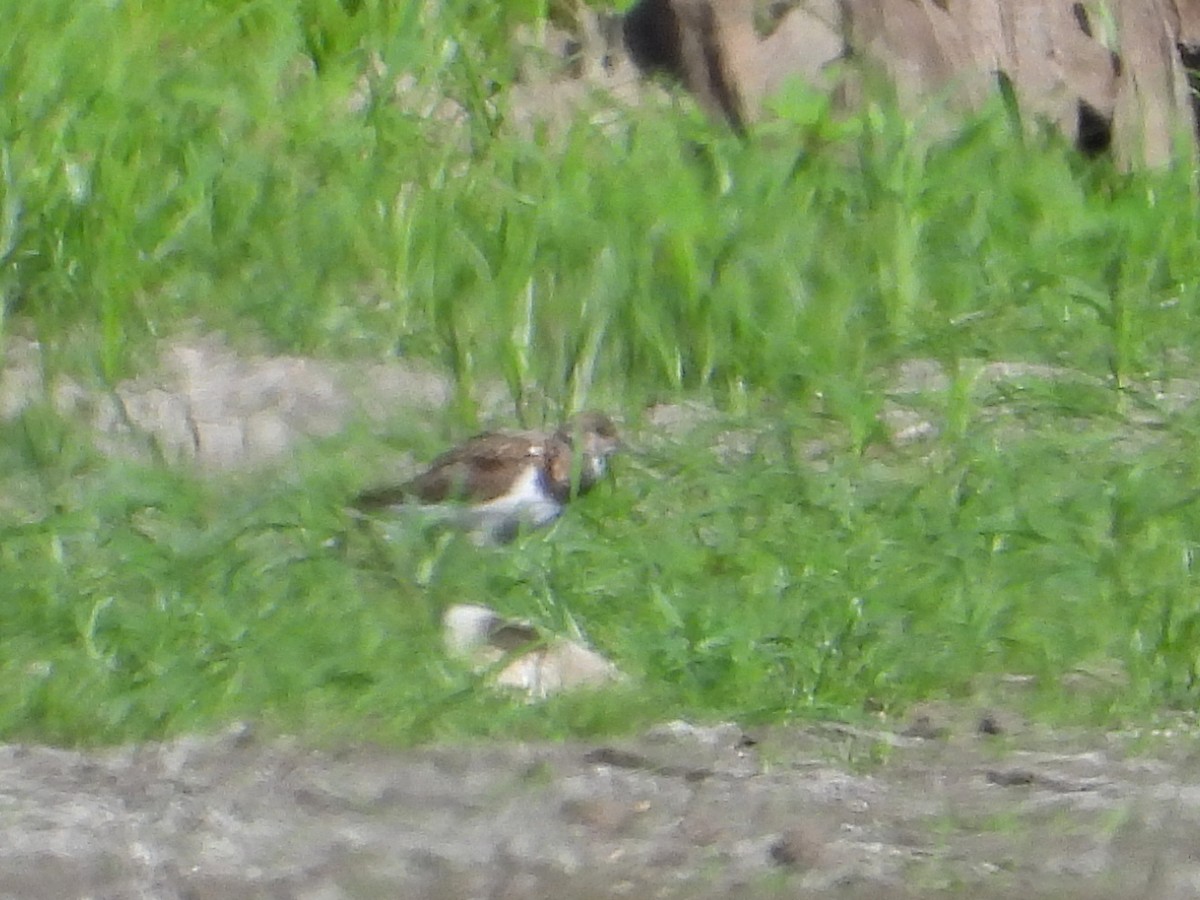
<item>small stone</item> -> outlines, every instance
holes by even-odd
[[[447,609],[443,617],[443,638],[449,652],[458,656],[471,656],[480,664],[489,664],[498,660],[506,653],[536,643],[539,638],[537,631],[527,623],[503,619],[492,608],[477,604],[455,604]]]
[[[600,685],[621,680],[622,675],[611,662],[593,650],[574,641],[556,640],[544,647],[531,651],[507,666],[496,678],[497,685],[519,688],[527,693],[532,699],[542,699],[565,690]]]
[[[917,738],[924,740],[939,740],[944,739],[948,736],[949,730],[946,726],[935,721],[933,717],[928,714],[920,714],[915,716],[908,726],[902,733],[903,736]]]
[[[990,783],[1002,787],[1029,786],[1038,782],[1039,776],[1033,770],[1017,767],[1012,768],[988,770],[985,774],[986,780]]]
[[[257,735],[255,727],[251,722],[244,720],[237,720],[227,727],[221,734],[222,740],[229,746],[235,748],[246,748],[255,742]]]
[[[786,829],[772,845],[770,849],[770,857],[776,864],[803,870],[812,869],[820,863],[824,855],[825,841],[810,826],[797,825]]]
[[[685,818],[680,825],[681,834],[692,845],[700,847],[707,847],[718,843],[724,837],[725,831],[721,824],[710,815],[697,814]]]
[[[1004,734],[1006,729],[998,717],[994,714],[989,712],[982,715],[978,723],[977,728],[979,734],[991,736],[998,736]]]
[[[443,618],[443,639],[449,653],[471,660],[477,668],[485,668],[511,658],[495,676],[493,682],[498,687],[514,688],[523,692],[532,700],[540,700],[562,691],[620,681],[625,677],[611,661],[579,642],[558,638],[543,642],[537,630],[530,623],[504,619],[487,606],[475,604],[456,604],[448,609]]]

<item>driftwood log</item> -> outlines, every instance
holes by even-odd
[[[1197,141],[1196,79],[1190,68],[1200,63],[1200,0],[801,0],[774,5],[772,27],[758,28],[762,12],[755,0],[641,0],[624,16],[624,39],[631,56],[643,71],[664,71],[678,78],[706,109],[741,130],[760,116],[763,99],[790,77],[835,91],[847,106],[860,100],[872,79],[883,77],[905,109],[933,101],[953,110],[976,109],[1003,86],[1010,90],[1025,121],[1048,120],[1086,153],[1110,152],[1125,166],[1160,165],[1181,157],[1195,157]]]

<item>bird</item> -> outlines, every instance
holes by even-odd
[[[586,411],[553,432],[500,430],[479,434],[436,457],[425,471],[403,484],[372,488],[358,495],[350,506],[359,513],[402,512],[418,507],[433,511],[435,517],[470,532],[477,545],[509,544],[522,530],[543,527],[558,519],[569,500],[586,493],[609,471],[609,458],[623,445],[611,417],[599,411]]]

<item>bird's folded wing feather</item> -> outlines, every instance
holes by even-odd
[[[408,501],[424,503],[438,503],[453,501],[487,502],[506,493],[520,468],[544,456],[544,439],[536,435],[512,432],[492,432],[477,436],[437,457],[427,470],[402,486],[383,487],[367,491],[357,497],[354,505],[361,509],[384,508]]]

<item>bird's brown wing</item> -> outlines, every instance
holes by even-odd
[[[409,482],[405,487],[408,494],[421,503],[437,503],[451,501],[488,502],[506,493],[521,469],[544,456],[544,440],[538,435],[514,432],[493,432],[479,435],[436,458],[426,471]]]

